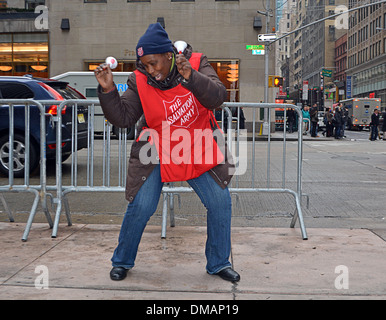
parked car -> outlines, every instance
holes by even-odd
[[[84,96],[69,86],[67,82],[38,78],[26,75],[27,76],[0,76],[0,99],[22,99],[49,100],[86,99]],[[8,176],[9,166],[9,157],[11,150],[14,156],[13,167],[14,177],[23,177],[25,164],[25,105],[14,105],[14,146],[10,149],[9,142],[9,106],[5,104],[0,104],[0,171]],[[30,106],[30,172],[32,172],[39,166],[40,152],[40,112],[38,106]],[[72,110],[73,106],[69,105],[62,109],[62,161],[65,161],[72,153],[71,147],[72,135]],[[47,159],[55,159],[56,155],[56,130],[50,115],[57,115],[57,105],[47,105],[45,110],[46,114],[46,151]],[[77,132],[77,149],[87,148],[88,113],[87,106],[78,105]]]

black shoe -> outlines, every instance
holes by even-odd
[[[240,279],[240,275],[230,267],[229,267],[222,270],[215,274],[216,275],[220,276],[223,280],[235,282],[238,282]]]
[[[110,272],[110,276],[111,280],[119,281],[124,279],[126,278],[128,269],[126,269],[122,267],[113,267],[111,271]]]

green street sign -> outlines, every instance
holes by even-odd
[[[326,77],[332,77],[332,70],[322,69],[322,75]]]
[[[265,45],[246,45],[246,50],[265,50]]]

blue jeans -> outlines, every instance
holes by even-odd
[[[378,137],[378,126],[374,125],[371,125],[370,128],[371,134],[371,138],[370,136],[371,141],[373,141],[377,139]]]
[[[341,130],[341,125],[336,125],[335,128],[335,138],[340,138]]]
[[[231,247],[231,198],[228,188],[222,189],[214,180],[207,171],[199,177],[187,181],[197,194],[207,210],[207,237],[205,253],[207,261],[206,269],[208,273],[213,274],[218,272],[227,267],[231,266],[229,259]],[[139,245],[142,235],[148,221],[156,210],[161,193],[163,185],[160,174],[160,168],[159,164],[149,176],[137,194],[133,202],[128,204],[127,211],[123,220],[119,237],[119,242],[111,260],[113,267],[123,267],[127,269],[133,268]]]

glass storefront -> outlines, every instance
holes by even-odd
[[[13,76],[22,76],[26,74],[31,74],[35,77],[48,77],[49,73],[49,63],[48,40],[48,33],[8,33],[6,34],[0,34],[0,75],[4,76],[8,75]]]
[[[227,102],[239,102],[239,60],[224,60],[218,61],[210,60],[210,63],[216,72],[222,82],[225,86],[227,90],[228,95]]]

